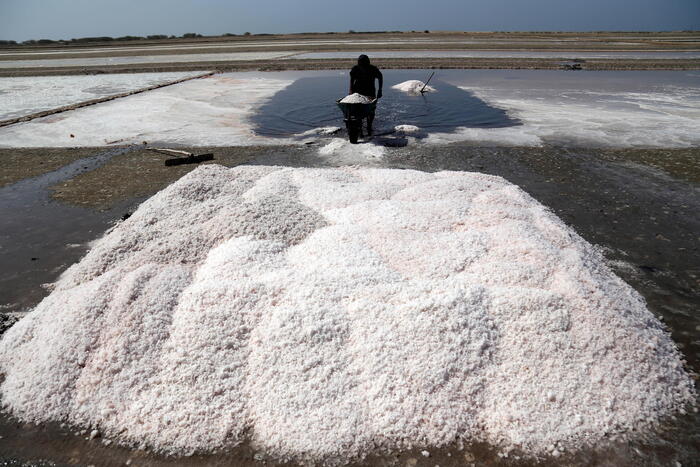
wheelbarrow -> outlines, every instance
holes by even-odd
[[[354,144],[358,143],[358,139],[362,132],[362,121],[375,111],[376,107],[377,99],[375,99],[369,103],[341,103],[340,99],[336,101],[338,106],[343,111],[344,120],[347,130],[350,143]]]

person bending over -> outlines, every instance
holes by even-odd
[[[365,96],[378,99],[382,97],[383,76],[379,69],[375,66],[370,64],[370,60],[368,56],[363,54],[359,56],[357,65],[352,68],[350,72],[350,85],[349,94],[358,93]],[[367,125],[368,135],[372,136],[372,126],[375,115],[373,110],[367,118]],[[375,88],[375,80],[378,80],[378,92]]]

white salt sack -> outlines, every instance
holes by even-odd
[[[340,100],[340,103],[357,104],[367,104],[371,103],[375,100],[370,97],[362,95],[358,93],[354,93],[347,96]]]
[[[436,92],[436,89],[419,80],[410,80],[394,85],[392,88],[411,95],[421,95],[421,90],[424,92]]]
[[[638,293],[607,269],[601,254],[534,199],[502,178],[476,173],[347,168],[323,169],[206,165],[195,170],[151,198],[97,242],[89,253],[61,276],[51,294],[0,340],[1,395],[4,406],[26,422],[64,421],[98,431],[103,438],[174,455],[225,449],[249,439],[256,450],[278,458],[313,462],[352,460],[374,449],[395,450],[447,446],[458,437],[536,455],[546,453],[551,445],[570,450],[600,442],[609,433],[644,433],[694,398],[693,386],[676,347]]]

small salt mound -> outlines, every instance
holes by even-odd
[[[572,449],[601,441],[610,433],[644,432],[694,398],[693,387],[676,347],[639,295],[606,267],[602,255],[522,190],[500,178],[483,174],[358,168],[314,169],[244,166],[231,169],[210,165],[198,168],[142,204],[133,215],[106,234],[84,258],[63,274],[50,295],[4,335],[0,343],[3,404],[15,415],[33,423],[60,419],[97,430],[106,438],[174,454],[226,449],[249,437],[256,448],[281,458],[312,462],[352,460],[371,450],[447,445],[457,438],[542,454],[552,445]]]
[[[415,125],[402,124],[394,126],[393,131],[394,135],[401,137],[408,137],[418,139],[423,139],[429,136],[428,132]]]
[[[331,135],[339,132],[342,128],[335,126],[328,126],[322,127],[314,128],[298,134],[297,136],[304,137],[310,136],[325,135]]]
[[[375,99],[357,93],[353,93],[340,100],[341,103],[356,104],[360,103],[361,104],[367,104],[372,103]]]
[[[382,160],[386,152],[386,148],[369,142],[360,144],[351,144],[348,140],[340,138],[333,138],[330,142],[318,149],[318,154],[323,157],[331,157],[336,163],[353,164],[364,164]]]
[[[420,95],[422,89],[424,93],[425,92],[436,92],[436,89],[431,86],[426,86],[425,83],[419,80],[409,80],[392,86],[392,88],[406,93],[410,95]]]
[[[394,131],[396,132],[407,133],[416,133],[420,131],[420,128],[416,126],[412,125],[398,125],[394,127]]]

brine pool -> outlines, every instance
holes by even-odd
[[[451,132],[461,127],[482,128],[500,128],[521,125],[520,121],[508,115],[504,109],[492,106],[468,91],[436,78],[430,79],[430,85],[436,91],[413,95],[391,88],[395,84],[417,78],[428,81],[430,74],[412,71],[384,71],[383,97],[377,103],[375,126],[376,133],[391,133],[398,124],[415,126],[426,132]],[[274,95],[256,110],[258,111],[250,117],[254,132],[263,136],[286,137],[302,134],[314,128],[343,125],[342,114],[335,101],[345,95],[349,86],[348,80],[336,74],[329,76],[302,77]]]
[[[397,125],[412,125],[420,128],[426,141],[432,143],[465,142],[476,144],[535,147],[547,144],[581,147],[634,147],[679,148],[700,146],[700,74],[696,71],[614,71],[606,72],[527,70],[437,70],[431,82],[438,92],[412,96],[393,90],[392,86],[408,80],[427,80],[432,70],[384,70],[384,96],[378,104],[375,130],[380,133],[392,132]],[[331,126],[343,127],[342,111],[334,103],[348,93],[348,71],[285,71],[222,73],[103,103],[0,128],[0,147],[88,147],[151,143],[185,146],[237,146],[293,144],[313,135],[315,129]],[[52,102],[69,102],[83,98],[71,86],[69,79],[47,92],[47,100],[17,111],[19,115]],[[35,77],[11,79],[12,86],[0,77],[0,90],[22,87],[30,93],[39,79]],[[110,83],[110,78],[91,78],[90,89]],[[4,101],[30,101],[30,95],[18,99],[6,94]],[[85,81],[76,79],[75,87],[85,86]]]

